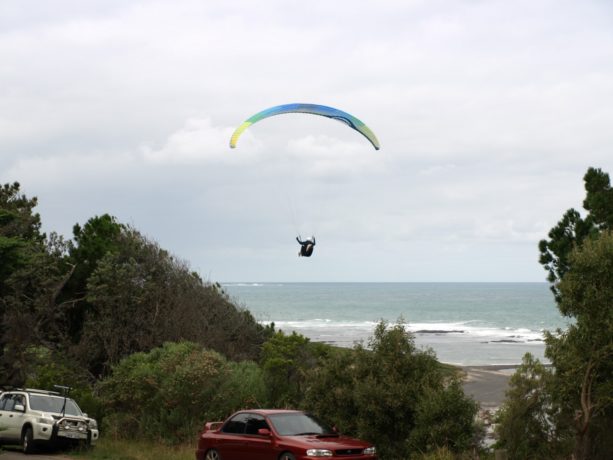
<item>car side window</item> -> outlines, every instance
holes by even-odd
[[[236,415],[225,424],[221,432],[227,433],[238,434],[244,434],[245,432],[246,422],[250,414],[242,413]]]
[[[4,410],[4,407],[6,402],[10,396],[11,395],[4,394],[6,395],[2,395],[2,396],[0,399],[0,410]]]
[[[246,421],[246,425],[245,434],[253,435],[257,435],[259,429],[270,429],[263,416],[253,414],[249,414],[249,415]]]
[[[25,399],[23,395],[19,395],[17,394],[15,395],[14,396],[14,406],[19,404],[23,406],[25,409]]]
[[[14,395],[10,394],[11,395],[6,395],[7,398],[4,405],[3,410],[8,411],[12,411],[15,403]]]

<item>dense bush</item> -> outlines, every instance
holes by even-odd
[[[409,439],[409,445],[412,450],[430,452],[442,446],[456,453],[468,450],[477,444],[478,440],[474,438],[481,433],[475,431],[474,417],[478,407],[476,402],[465,397],[460,381],[453,378],[450,384],[426,389],[418,402],[415,421],[415,427],[411,432]]]
[[[473,441],[475,432],[474,419],[477,409],[476,404],[465,397],[455,377],[444,371],[432,354],[416,348],[412,337],[400,323],[389,328],[383,321],[377,327],[368,349],[358,345],[350,352],[333,353],[318,367],[309,373],[305,406],[334,423],[342,431],[367,439],[376,444],[382,458],[397,458],[408,459],[417,452],[429,452],[445,447],[454,452],[459,452],[469,447]]]
[[[79,366],[64,354],[56,353],[44,347],[30,347],[25,352],[28,357],[27,366],[24,372],[26,376],[25,387],[49,390],[55,390],[54,385],[60,385],[70,387],[69,396],[76,400],[80,408],[90,416],[100,421],[105,413],[98,397],[94,394],[91,383],[91,379],[86,370]]]
[[[561,440],[562,436],[555,429],[556,425],[555,418],[557,414],[551,400],[550,391],[551,371],[528,353],[524,357],[522,363],[510,380],[506,399],[497,416],[496,432],[498,439],[497,446],[507,450],[511,459],[519,459],[562,458],[561,451],[565,450]]]
[[[113,368],[112,375],[100,384],[100,395],[109,412],[105,425],[106,431],[115,436],[139,436],[173,442],[192,440],[204,421],[221,419],[240,408],[265,402],[265,390],[262,374],[254,363],[230,363],[220,354],[190,342],[168,343],[147,353],[136,353],[124,359]]]
[[[168,341],[190,340],[217,351],[234,360],[258,359],[261,346],[269,334],[268,330],[257,323],[251,313],[235,304],[217,284],[206,283],[196,274],[190,270],[187,263],[176,258],[133,229],[127,228],[119,235],[116,250],[103,256],[88,279],[87,288],[87,300],[90,306],[84,315],[79,348],[81,359],[90,368],[105,375],[110,366],[134,352],[148,351]]]
[[[274,407],[299,407],[303,400],[306,387],[306,375],[318,365],[321,359],[333,350],[330,346],[318,343],[311,343],[309,339],[294,332],[288,335],[282,331],[278,331],[262,346],[261,361],[261,366],[265,374],[266,383],[268,390],[269,400]]]

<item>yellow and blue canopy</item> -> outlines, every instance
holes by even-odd
[[[367,138],[377,151],[380,147],[379,142],[375,134],[359,119],[348,113],[332,107],[322,105],[302,103],[293,103],[291,104],[279,105],[262,111],[250,117],[235,130],[230,140],[230,147],[235,148],[238,140],[242,133],[251,125],[261,120],[272,116],[290,113],[304,113],[318,115],[337,120],[346,124]]]

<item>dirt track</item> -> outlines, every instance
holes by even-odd
[[[70,458],[65,456],[61,454],[55,454],[45,453],[25,455],[17,450],[2,450],[0,453],[0,460],[27,460],[25,459],[34,460],[71,460]]]

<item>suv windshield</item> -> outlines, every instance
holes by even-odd
[[[64,398],[54,396],[30,394],[29,400],[31,409],[39,411],[61,414],[64,403]],[[63,412],[65,415],[82,416],[82,412],[77,405],[72,399],[66,399],[66,404]]]
[[[269,418],[274,426],[275,430],[282,436],[313,435],[332,435],[336,434],[333,430],[309,414],[301,413],[287,413],[285,414],[276,414],[269,416]]]

